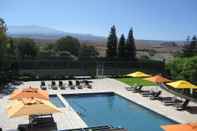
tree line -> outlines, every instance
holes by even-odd
[[[109,35],[107,39],[107,47],[106,54],[107,58],[111,59],[118,58],[124,60],[136,60],[136,51],[135,40],[133,35],[133,31],[132,27],[129,31],[127,39],[125,38],[124,34],[121,35],[119,41],[116,33],[116,27],[113,25],[111,28]]]
[[[98,55],[98,53],[94,46],[88,45],[85,43],[81,44],[79,40],[76,38],[70,36],[66,36],[59,39],[56,42],[52,43],[42,44],[37,42],[32,39],[28,38],[13,38],[9,37],[6,35],[7,27],[5,22],[1,17],[0,20],[0,85],[5,82],[14,79],[16,79],[12,77],[17,77],[17,65],[22,61],[27,58],[34,59],[40,59],[45,53],[47,57],[54,56],[59,57],[63,56],[67,56],[71,61],[74,60],[90,60],[95,59]],[[67,60],[69,59],[65,59],[65,61]]]
[[[181,52],[175,56],[175,58],[166,65],[166,68],[169,73],[173,79],[184,79],[195,83],[196,85],[197,79],[197,39],[195,35],[190,39],[190,37],[187,38],[186,43],[183,47]]]

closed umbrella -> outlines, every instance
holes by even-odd
[[[42,90],[38,88],[34,88],[30,87],[29,88],[19,89],[15,90],[10,96],[10,100],[18,99],[27,98],[38,98],[40,99],[49,100],[49,96],[47,91]]]
[[[43,100],[35,98],[31,99],[32,98],[25,98],[20,100],[16,100],[10,101],[10,102],[7,107],[6,110],[8,114],[8,115],[10,118],[23,116],[40,115],[50,114],[58,112],[60,112],[58,108],[50,102],[46,100]]]

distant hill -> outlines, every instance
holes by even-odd
[[[75,37],[79,39],[81,43],[84,43],[95,46],[99,52],[100,56],[105,56],[106,46],[106,39],[105,37],[95,36],[90,34],[86,34],[72,33],[62,31],[51,28],[38,26],[32,25],[28,25],[26,26],[8,26],[8,33],[7,31],[8,36],[15,37],[24,37],[31,38],[38,42],[42,44],[55,42],[56,40],[64,36],[71,36]],[[154,56],[155,57],[151,56],[151,58],[157,59],[161,59],[165,58],[166,59],[170,59],[172,58],[174,53],[179,52],[182,50],[182,45],[185,43],[182,41],[177,41],[173,42],[171,41],[151,40],[135,40],[136,46],[138,51],[138,55],[149,55],[149,52],[153,50],[157,52]]]
[[[68,36],[72,36],[77,38],[81,41],[104,41],[105,39],[104,37],[96,36],[90,34],[86,34],[70,33],[58,30],[51,28],[39,26],[33,25],[28,25],[26,26],[8,26],[8,30],[7,33],[9,36],[16,37],[26,37],[39,40],[48,41],[54,41],[62,37],[67,35]]]

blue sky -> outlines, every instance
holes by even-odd
[[[138,39],[165,40],[185,40],[188,35],[197,35],[197,0],[0,0],[0,17],[4,18],[8,25],[36,25],[50,27],[68,32],[79,33],[85,33],[97,35],[102,36],[107,36],[110,28],[113,24],[116,25],[118,34],[124,33],[127,37],[127,35],[129,28],[133,27],[135,37]]]

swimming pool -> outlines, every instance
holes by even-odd
[[[128,131],[162,131],[162,130],[159,125],[170,124],[175,123],[175,122],[160,115],[142,107],[130,101],[125,99],[122,97],[115,94],[94,94],[88,95],[90,94],[86,95],[79,95],[63,96],[69,103],[77,112],[80,112],[81,117],[87,124],[89,126],[107,125],[111,125],[115,127],[123,127],[128,129]]]
[[[64,108],[65,106],[58,96],[56,95],[50,95],[49,97],[49,101],[53,103],[56,107],[60,108]]]

